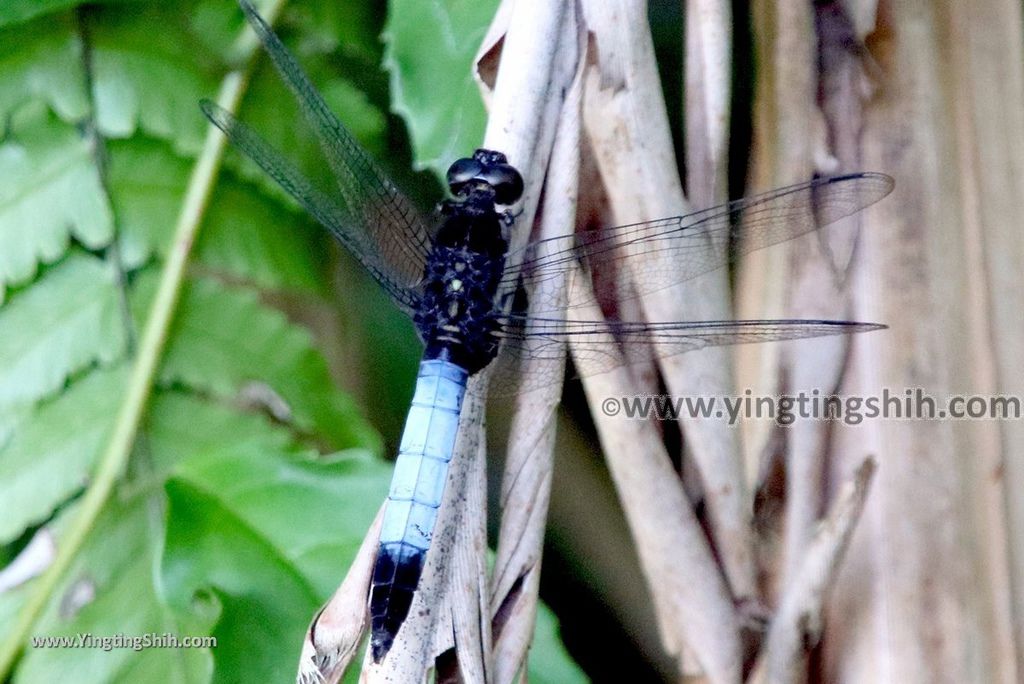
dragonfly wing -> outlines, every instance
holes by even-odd
[[[631,263],[640,265],[633,278],[634,297],[669,287],[726,265],[737,256],[790,240],[851,215],[885,197],[893,189],[893,180],[886,175],[875,173],[859,173],[841,176],[824,177],[682,216],[583,232],[576,235],[538,241],[527,245],[519,265],[506,270],[504,277],[509,287],[520,281],[530,289],[538,283],[564,277],[579,263],[591,274],[608,272]],[[593,296],[575,300],[581,304],[592,304]],[[556,315],[557,306],[546,312]],[[645,255],[661,258],[644,260]]]
[[[792,340],[872,331],[887,327],[879,324],[844,321],[790,319],[650,323],[625,321],[586,321],[545,318],[534,318],[512,315],[504,318],[502,329],[496,334],[502,339],[504,360],[500,358],[503,368],[518,369],[520,360],[529,358],[556,359],[569,344],[577,376],[587,377],[604,373],[631,362],[634,358],[648,358],[652,346],[657,357],[665,357],[703,348],[717,346]],[[523,377],[515,381],[509,392],[533,389],[559,381],[561,377]],[[491,392],[503,393],[505,384],[492,381]]]
[[[410,295],[420,284],[432,244],[428,225],[412,203],[385,174],[332,112],[293,56],[258,14],[249,0],[239,0],[245,15],[284,81],[295,97],[309,127],[313,131],[334,178],[336,187],[328,193],[320,191],[281,155],[228,113],[207,102],[201,105],[206,116],[227,134],[234,144],[271,175],[308,210],[313,213],[312,205],[323,208],[316,217],[333,233],[403,306],[409,306]]]
[[[360,262],[403,309],[409,311],[414,309],[419,297],[415,288],[407,286],[395,273],[357,227],[355,218],[332,199],[313,185],[293,164],[248,126],[212,102],[205,100],[199,103],[204,113],[228,138],[232,144],[257,164],[296,200],[311,215],[334,235]]]

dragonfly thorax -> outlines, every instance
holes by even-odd
[[[497,355],[498,341],[494,334],[497,329],[495,313],[495,298],[504,268],[504,248],[500,253],[482,252],[470,247],[468,242],[457,246],[435,245],[427,265],[424,290],[419,307],[414,316],[414,322],[426,346],[425,358],[447,360],[461,367],[471,374],[480,371]]]
[[[441,206],[442,222],[427,262],[424,274],[424,291],[414,318],[416,326],[426,346],[426,358],[441,358],[452,362],[472,374],[484,368],[498,354],[498,341],[494,334],[496,330],[495,301],[505,268],[505,255],[509,248],[502,235],[503,216],[496,211],[493,192],[470,190],[464,198],[444,202]]]
[[[425,267],[423,292],[413,320],[426,346],[425,359],[446,359],[472,374],[484,368],[496,355],[498,349],[496,307],[496,294],[502,279],[508,246],[502,230],[511,223],[510,213],[498,211],[497,205],[516,202],[522,191],[522,178],[501,153],[478,149],[473,157],[456,161],[449,170],[448,179],[454,198],[440,203],[439,212],[442,220]]]

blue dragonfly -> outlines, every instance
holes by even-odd
[[[619,351],[654,346],[661,356],[709,346],[794,339],[876,330],[884,325],[827,320],[712,321],[653,323],[609,318],[599,321],[568,320],[564,304],[533,302],[527,316],[522,294],[573,272],[598,273],[636,255],[659,252],[672,267],[645,271],[634,279],[633,297],[661,289],[725,266],[733,256],[785,241],[853,214],[889,194],[894,181],[877,172],[825,177],[690,214],[528,244],[517,253],[510,253],[507,239],[524,186],[522,177],[501,152],[483,149],[453,163],[446,174],[451,196],[440,203],[431,222],[424,218],[333,114],[296,61],[247,0],[239,0],[244,12],[315,134],[337,183],[330,193],[319,189],[246,125],[210,101],[200,103],[204,114],[347,248],[404,312],[411,316],[425,346],[385,508],[368,604],[371,621],[371,655],[376,663],[386,655],[407,616],[422,573],[443,496],[469,378],[490,365],[500,355],[559,355],[571,339],[576,372],[582,376],[603,372],[622,362]],[[523,378],[524,387],[560,378]]]

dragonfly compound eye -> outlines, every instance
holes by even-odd
[[[490,183],[495,190],[495,201],[500,204],[508,205],[518,201],[522,195],[524,184],[522,177],[516,169],[508,164],[497,164],[487,169],[482,178]]]
[[[451,165],[447,172],[447,182],[452,193],[457,195],[462,188],[470,181],[478,178],[484,170],[483,165],[478,160],[471,158],[464,158],[456,161]]]

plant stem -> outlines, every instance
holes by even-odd
[[[227,143],[226,138],[211,125],[203,148],[191,175],[171,245],[155,298],[150,310],[126,391],[110,439],[79,505],[77,514],[60,540],[54,561],[37,581],[6,639],[0,646],[0,681],[6,679],[34,624],[54,593],[59,582],[83,546],[129,459],[151,392],[183,285],[190,255],[212,192]],[[239,41],[241,62],[245,66],[229,73],[222,83],[217,99],[218,105],[232,112],[237,111],[246,87],[250,70],[258,45],[247,28],[246,33]],[[264,16],[269,24],[279,12],[285,0],[272,0],[264,10]]]

